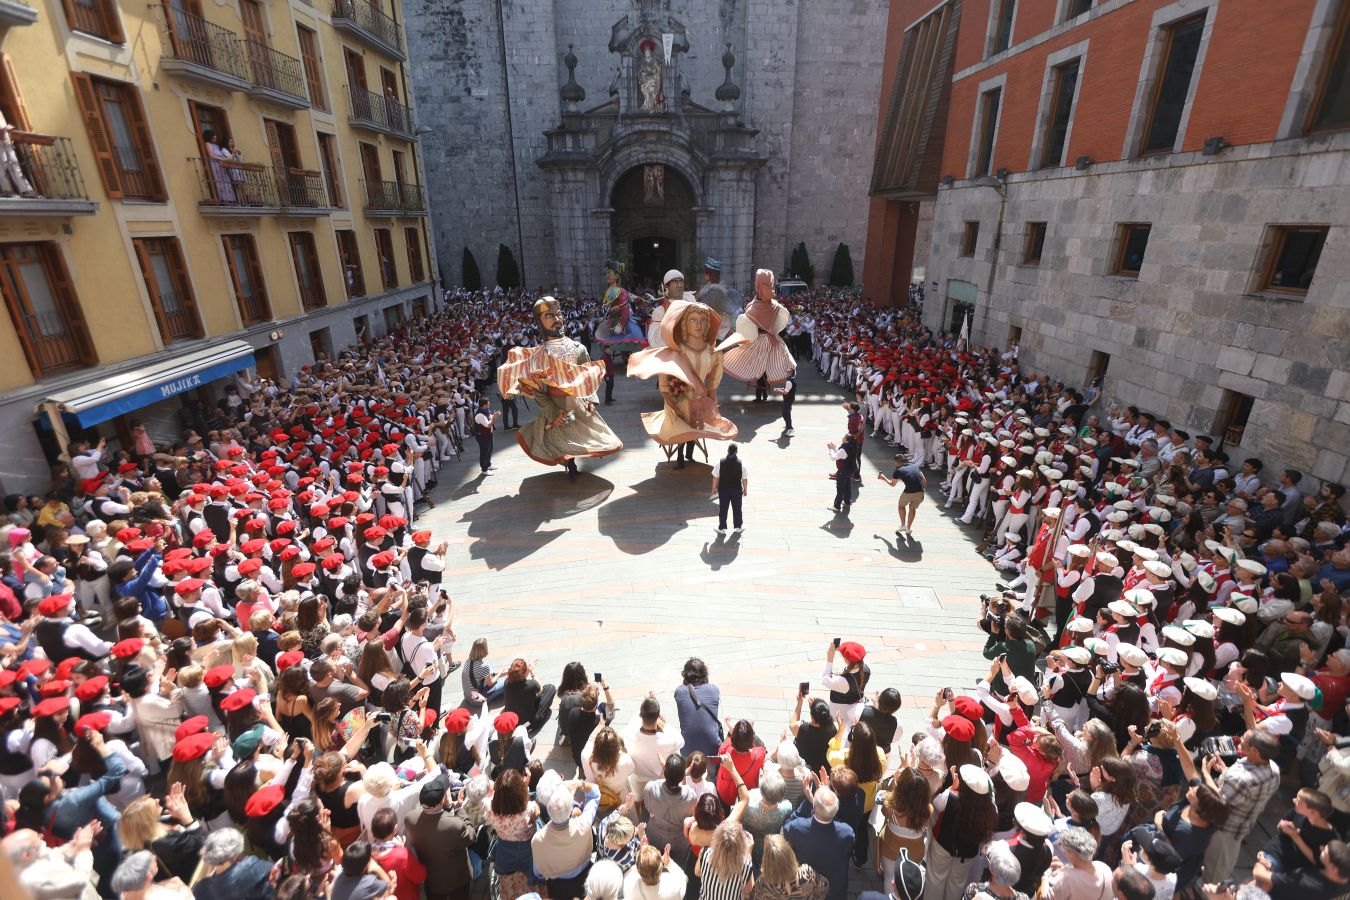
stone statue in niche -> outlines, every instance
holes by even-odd
[[[644,166],[644,203],[648,205],[664,205],[664,165],[660,164]]]
[[[662,78],[662,65],[656,54],[657,46],[654,40],[646,39],[640,45],[641,56],[638,63],[638,82],[642,97],[642,111],[661,111],[664,106],[661,90]]]

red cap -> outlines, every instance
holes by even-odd
[[[383,551],[373,555],[370,559],[370,566],[374,569],[381,569],[390,566],[394,560],[394,554],[390,551]]]
[[[206,581],[194,577],[190,577],[177,582],[174,587],[175,594],[181,597],[200,590],[205,586]]]
[[[382,540],[387,536],[387,531],[383,527],[377,526],[369,527],[365,532],[364,539],[368,542],[377,542]]]
[[[48,671],[51,667],[50,661],[44,658],[35,658],[25,662],[19,667],[18,671],[19,677],[40,676]]]
[[[261,560],[253,557],[242,562],[238,566],[238,570],[242,575],[249,576],[256,574],[261,570],[263,564]]]
[[[431,536],[430,530],[421,530],[413,533],[411,536],[412,541],[417,544],[429,543]]]
[[[212,689],[220,687],[234,678],[234,667],[230,664],[223,664],[212,668],[205,673],[203,680],[207,687]]]
[[[288,535],[294,533],[296,530],[296,521],[287,519],[278,524],[275,530],[278,535]]]
[[[866,653],[865,648],[861,645],[855,642],[850,641],[841,643],[839,649],[839,653],[850,665],[855,664],[863,659]]]
[[[381,516],[378,522],[379,526],[387,530],[392,530],[406,525],[407,521],[401,517],[391,514],[386,514]]]
[[[312,545],[312,550],[317,553],[325,552],[335,546],[335,540],[331,537],[325,537],[315,541]]]
[[[341,567],[345,561],[343,554],[339,553],[335,553],[323,559],[322,563],[323,567],[326,571],[333,571]]]
[[[111,723],[112,719],[111,713],[107,711],[99,711],[81,716],[76,722],[74,728],[75,734],[79,737],[84,737],[91,731],[101,731]]]
[[[40,694],[45,697],[59,697],[65,694],[69,689],[71,685],[70,681],[62,679],[53,679],[41,685],[39,689]]]
[[[214,533],[208,528],[204,528],[196,534],[193,539],[193,546],[198,549],[204,549],[212,543],[215,539]]]
[[[70,657],[60,662],[57,666],[54,673],[54,678],[61,679],[69,679],[74,669],[82,660],[78,657]]]
[[[186,561],[184,568],[194,576],[198,576],[210,570],[212,567],[211,561],[205,558],[195,558],[190,560]]]
[[[253,793],[245,804],[245,813],[247,817],[253,818],[263,817],[274,811],[285,799],[284,785],[279,784],[270,784]]]
[[[137,538],[141,537],[142,533],[141,529],[134,527],[126,527],[117,531],[115,536],[118,541],[124,544]]]
[[[149,538],[139,538],[123,544],[126,548],[134,553],[141,553],[153,547],[154,541]]]
[[[4,697],[0,699],[0,716],[6,715],[16,709],[20,703],[19,699],[15,697]]]
[[[106,676],[99,675],[86,680],[76,687],[74,696],[82,702],[88,702],[95,699],[107,688],[109,680]]]
[[[203,715],[198,715],[190,718],[182,722],[175,730],[175,740],[180,742],[192,735],[207,731],[209,724],[209,719]]]
[[[952,705],[954,713],[973,722],[982,720],[984,712],[981,703],[976,699],[967,695],[962,695],[955,698]]]
[[[472,716],[469,710],[461,706],[453,709],[445,716],[443,723],[447,732],[454,734],[462,734],[466,732],[471,720]]]
[[[216,735],[210,732],[200,732],[186,737],[176,742],[172,751],[172,758],[177,762],[183,763],[203,757],[216,741]]]
[[[276,658],[276,665],[278,672],[284,671],[289,668],[300,663],[303,659],[303,653],[298,650],[291,650],[279,654]]]
[[[72,602],[74,598],[72,594],[61,594],[59,595],[54,595],[44,598],[39,604],[39,611],[42,616],[54,616],[58,615],[68,608]]]
[[[64,697],[52,697],[39,703],[31,710],[34,717],[39,718],[53,716],[61,712],[69,710],[70,702],[68,698]]]
[[[192,548],[184,547],[180,547],[167,551],[162,558],[167,561],[184,559],[192,556]]]
[[[503,712],[494,719],[493,726],[496,732],[501,735],[510,734],[519,726],[519,719],[516,713],[510,712]]]
[[[231,712],[239,710],[252,703],[256,696],[256,691],[251,688],[243,688],[225,697],[221,702],[221,709],[227,712]]]
[[[303,562],[296,565],[292,568],[292,575],[298,579],[303,579],[308,577],[313,574],[316,568],[314,563],[310,562]]]
[[[942,720],[942,726],[947,735],[960,742],[967,743],[974,739],[976,732],[974,724],[968,719],[962,716],[953,714],[948,716]]]
[[[243,542],[240,547],[241,552],[247,555],[252,555],[261,552],[267,545],[266,539],[256,538]]]
[[[18,674],[15,670],[5,669],[0,671],[0,688],[8,687],[13,684],[17,680]]]
[[[283,561],[288,561],[293,560],[299,557],[301,552],[300,548],[295,546],[287,546],[279,552],[279,558]]]
[[[129,658],[138,654],[144,647],[145,641],[140,638],[129,638],[118,642],[111,649],[111,654],[116,658]]]

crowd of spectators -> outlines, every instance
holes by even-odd
[[[903,733],[898,685],[874,685],[862,644],[837,640],[824,648],[823,672],[803,684],[785,727],[765,731],[731,714],[699,658],[622,717],[606,682],[578,660],[550,684],[526,661],[455,630],[441,544],[416,524],[505,348],[534,341],[527,294],[453,295],[446,309],[303,369],[288,386],[240,379],[216,404],[185,404],[182,439],[158,444],[141,428],[123,450],[76,438],[43,498],[7,497],[0,552],[0,784],[4,853],[36,897],[460,899],[477,887],[501,900],[529,897],[653,900],[846,900],[854,871],[877,872],[884,888],[865,900],[974,897],[1331,899],[1350,888],[1350,741],[1344,740],[1350,663],[1340,592],[1350,586],[1349,532],[1337,484],[1313,489],[1293,470],[1269,483],[1258,459],[1235,471],[1217,443],[1136,410],[1098,412],[1098,399],[1020,369],[1016,351],[979,350],[922,327],[914,309],[877,310],[824,291],[794,295],[788,345],[849,391],[872,431],[942,476],[948,507],[974,529],[1005,578],[983,601],[978,624],[987,634],[988,677],[938,692],[922,728]],[[1274,836],[1259,848],[1251,835],[1274,798],[1287,804]],[[585,341],[594,301],[578,300],[570,328]],[[1232,878],[1243,848],[1259,852],[1247,877]]]

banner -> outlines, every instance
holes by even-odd
[[[662,42],[665,62],[668,66],[670,64],[673,47],[674,33],[667,33],[662,35]]]

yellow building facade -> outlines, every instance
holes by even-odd
[[[435,308],[437,272],[398,0],[176,0],[154,5],[134,0],[49,0],[36,7],[0,0],[0,106],[9,130],[0,143],[0,288],[8,312],[0,325],[0,483],[6,491],[41,489],[67,431],[127,439],[130,418],[140,418],[156,438],[169,439],[182,430],[175,414],[186,400],[213,400],[237,370],[285,382],[304,364]]]

